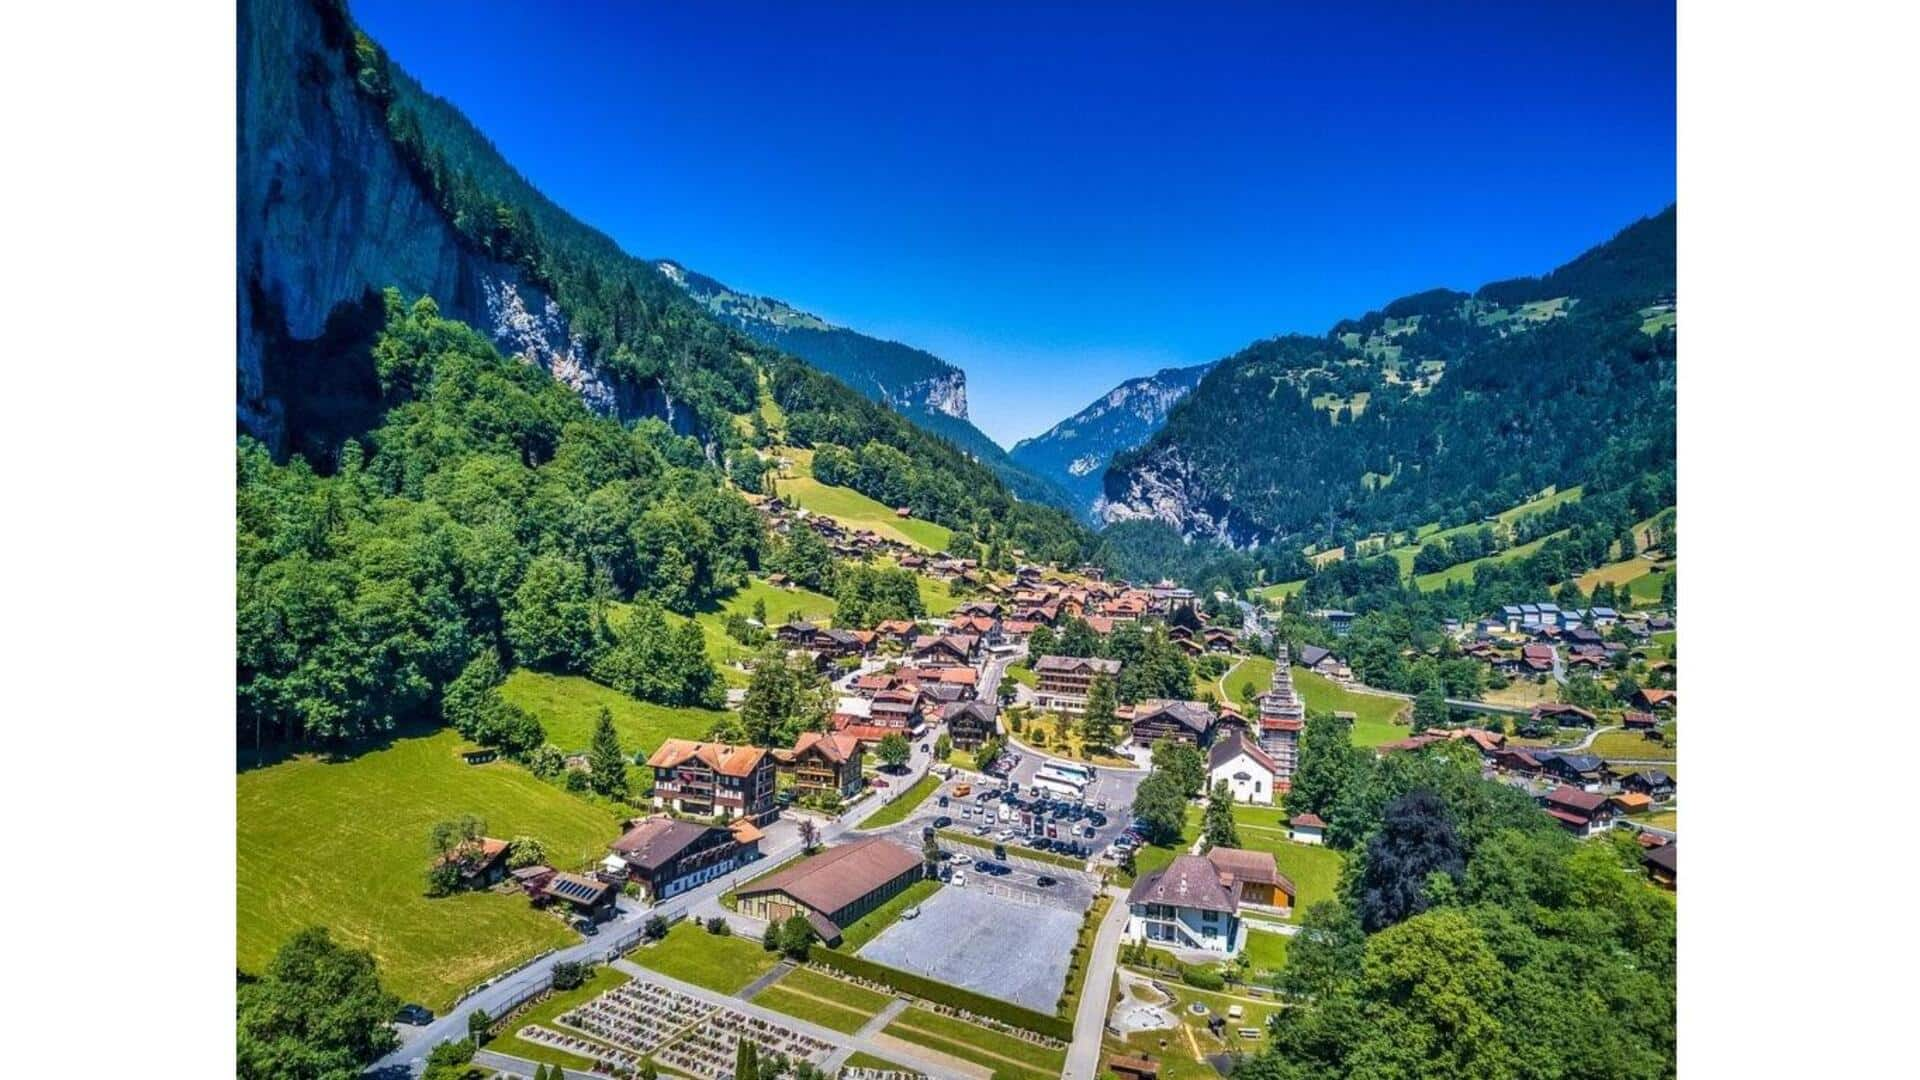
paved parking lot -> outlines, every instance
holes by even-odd
[[[970,874],[967,888],[944,887],[922,905],[918,918],[898,920],[858,952],[863,958],[916,973],[1051,1014],[1064,987],[1072,949],[1082,921],[1081,913],[1047,905],[1023,904],[976,887]]]

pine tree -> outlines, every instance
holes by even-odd
[[[1081,720],[1082,745],[1088,754],[1110,751],[1115,741],[1115,692],[1112,680],[1103,674],[1095,677],[1090,685],[1087,705]]]
[[[1227,782],[1222,780],[1215,783],[1210,793],[1203,820],[1205,836],[1210,847],[1237,847],[1239,843],[1236,823],[1232,813],[1233,802]]]
[[[603,705],[598,712],[589,755],[591,769],[590,780],[593,790],[609,797],[624,798],[628,791],[625,756],[620,746],[610,710]]]

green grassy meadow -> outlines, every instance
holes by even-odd
[[[1257,978],[1279,972],[1285,965],[1291,938],[1283,934],[1249,930],[1243,951]]]
[[[778,954],[765,951],[759,940],[736,935],[723,936],[712,934],[693,922],[683,921],[672,927],[666,938],[653,944],[640,946],[628,954],[627,959],[639,965],[719,993],[734,994],[774,967],[779,959]]]
[[[820,483],[810,473],[810,455],[791,449],[783,452],[796,460],[795,475],[777,479],[776,488],[781,497],[813,513],[824,514],[850,527],[869,529],[880,535],[932,551],[944,550],[951,540],[952,530],[938,524],[916,518],[899,519],[894,509],[849,488]]]
[[[505,761],[469,767],[455,755],[463,740],[446,729],[430,736],[404,738],[341,763],[302,757],[237,775],[237,962],[242,969],[259,973],[285,938],[307,925],[327,926],[335,939],[373,952],[384,985],[402,998],[444,1010],[461,991],[548,948],[578,940],[556,917],[534,911],[518,894],[474,892],[433,900],[423,894],[431,854],[427,835],[433,823],[471,812],[486,819],[488,835],[504,838],[527,834],[541,841],[555,866],[572,867],[601,856],[619,831],[614,813],[562,790]]]
[[[612,714],[622,747],[629,754],[656,749],[666,738],[700,738],[726,714],[722,711],[662,706],[636,700],[581,676],[554,675],[521,669],[510,674],[500,690],[507,701],[527,710],[542,722],[549,742],[567,751],[583,751],[589,746],[598,711],[604,705]]]
[[[1371,747],[1406,737],[1410,729],[1405,722],[1395,722],[1404,713],[1410,713],[1410,704],[1397,698],[1354,691],[1312,671],[1297,666],[1292,669],[1295,690],[1303,697],[1310,712],[1327,712],[1346,711],[1356,713],[1351,740],[1358,746]]]

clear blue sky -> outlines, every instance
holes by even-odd
[[[355,0],[354,15],[413,75],[461,107],[538,187],[639,256],[673,258],[742,290],[777,296],[847,326],[924,347],[967,370],[975,423],[1004,443],[1039,432],[1129,375],[1216,358],[1279,331],[1315,332],[1410,292],[1545,271],[1675,199],[1675,35],[1672,3],[1522,4],[1242,4],[1052,7],[902,4],[459,4],[421,0]]]

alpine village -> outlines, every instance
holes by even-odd
[[[1651,1078],[1674,1076],[1678,846],[1675,207],[1657,207],[1590,252],[1533,276],[1390,298],[1315,335],[1281,334],[1164,381],[1155,416],[1084,413],[1005,452],[969,423],[961,372],[935,357],[730,289],[686,266],[636,258],[535,189],[456,108],[401,70],[339,0],[240,0],[237,528],[238,1076],[277,1077],[1117,1080],[1346,1077]]]

